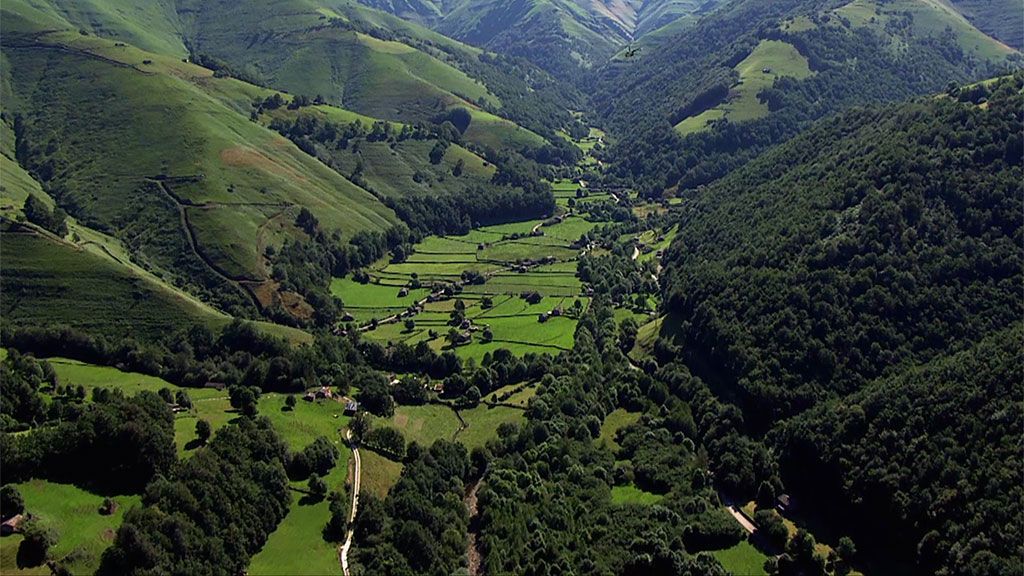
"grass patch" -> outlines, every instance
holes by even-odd
[[[624,409],[620,408],[613,411],[607,415],[602,423],[600,434],[597,440],[598,443],[604,442],[608,447],[617,452],[620,447],[615,440],[615,435],[617,431],[638,421],[642,413],[628,412]]]
[[[375,495],[381,498],[385,497],[392,486],[396,484],[401,474],[403,467],[401,463],[394,462],[370,450],[361,449],[360,454],[362,471],[361,490]]]
[[[407,442],[415,441],[423,447],[428,447],[439,439],[453,440],[457,431],[460,427],[460,423],[453,410],[446,406],[431,404],[419,406],[400,406],[396,408],[394,416],[390,420],[390,424],[402,432]]]
[[[485,445],[488,440],[497,437],[497,428],[503,423],[521,423],[526,419],[523,410],[502,406],[487,406],[482,404],[468,410],[462,410],[460,413],[468,427],[457,434],[456,439],[470,450],[476,447]]]
[[[785,42],[774,40],[762,40],[751,53],[734,68],[740,75],[739,82],[732,89],[726,101],[697,115],[685,119],[676,125],[676,130],[683,135],[704,130],[711,121],[726,117],[735,122],[747,121],[765,117],[768,113],[767,105],[758,100],[757,94],[763,89],[771,86],[777,78],[785,76],[800,79],[812,75],[807,59],[797,51],[795,47]]]
[[[719,561],[729,574],[737,576],[766,576],[768,572],[764,571],[764,563],[769,558],[746,540],[726,549],[713,551],[710,553]]]
[[[626,505],[630,504],[643,505],[651,505],[659,503],[663,499],[662,495],[647,492],[631,484],[624,486],[614,486],[611,490],[611,500],[614,505]]]

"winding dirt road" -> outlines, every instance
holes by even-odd
[[[350,576],[348,557],[352,542],[354,533],[352,526],[356,515],[358,504],[358,496],[360,491],[361,469],[361,462],[358,447],[352,442],[351,435],[351,431],[346,431],[346,439],[352,449],[355,469],[354,474],[351,509],[349,519],[349,528],[347,532],[345,541],[341,548],[340,556],[343,572],[345,576]]]

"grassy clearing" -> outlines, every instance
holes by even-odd
[[[635,361],[642,361],[651,357],[653,353],[655,343],[660,333],[662,323],[665,317],[661,316],[641,326],[638,330],[637,337],[633,347],[628,353],[629,357]]]
[[[627,505],[631,504],[642,505],[651,505],[659,503],[663,499],[662,495],[647,492],[639,488],[632,484],[624,486],[614,486],[611,490],[611,500],[614,505]]]
[[[407,296],[399,296],[400,288],[372,283],[362,284],[349,278],[333,278],[331,284],[331,293],[344,301],[346,308],[396,308],[403,309],[426,297],[430,291],[425,288],[409,290]]]
[[[470,450],[475,447],[482,446],[489,440],[497,437],[497,428],[503,423],[521,423],[526,419],[523,410],[502,406],[488,406],[481,404],[474,408],[460,412],[468,427],[457,434],[456,439]]]
[[[733,87],[727,101],[696,115],[685,119],[676,125],[676,130],[683,135],[702,131],[712,121],[726,117],[735,122],[749,121],[768,115],[767,105],[758,101],[757,94],[763,89],[771,86],[778,77],[786,76],[801,79],[812,75],[807,59],[797,51],[795,47],[785,42],[774,40],[762,40],[749,55],[734,68],[740,75],[739,83]]]
[[[615,440],[615,435],[618,430],[634,423],[640,419],[642,413],[628,412],[625,409],[619,408],[608,414],[603,421],[601,428],[601,432],[597,440],[599,443],[603,442],[614,451],[618,451],[620,447]]]
[[[372,451],[363,449],[360,453],[362,471],[361,490],[371,493],[381,498],[385,497],[392,486],[398,481],[403,467],[402,463],[394,462]]]
[[[298,397],[294,410],[284,410],[286,395],[273,393],[261,396],[259,403],[259,414],[268,417],[281,437],[292,450],[299,450],[321,436],[326,437],[341,451],[347,450],[341,439],[343,430],[348,424],[350,418],[343,415],[344,405],[339,402],[325,400],[309,402]]]
[[[768,572],[764,571],[764,564],[768,557],[747,541],[744,540],[732,547],[722,550],[712,551],[711,554],[719,561],[729,574],[737,576],[766,576]]]
[[[42,480],[33,480],[16,485],[24,498],[26,510],[37,516],[46,524],[55,528],[59,535],[59,540],[51,550],[52,557],[63,560],[72,573],[78,574],[93,573],[98,566],[102,553],[113,541],[114,535],[126,512],[133,507],[140,505],[141,498],[137,495],[123,495],[112,498],[119,504],[117,510],[113,515],[105,516],[98,512],[104,498],[71,485],[53,483]],[[0,549],[0,574],[50,574],[50,570],[44,566],[19,571],[16,564],[16,555],[22,536],[16,534],[3,539]]]
[[[428,447],[439,439],[453,440],[460,426],[460,422],[452,409],[446,406],[431,404],[419,406],[400,406],[396,408],[394,416],[390,420],[390,424],[401,431],[405,437],[407,442],[415,441],[424,447]]]
[[[324,576],[342,573],[336,544],[323,541],[322,530],[330,518],[329,504],[327,500],[314,503],[304,501],[302,492],[293,492],[291,506],[288,513],[268,539],[262,550],[253,557],[247,573],[254,575],[278,576],[284,574],[299,576]],[[336,490],[343,493],[348,471],[348,462],[352,452],[345,446],[339,446],[340,455],[337,463],[325,479],[331,491]],[[305,489],[305,481],[292,484],[300,490]]]

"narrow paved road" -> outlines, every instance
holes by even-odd
[[[351,547],[354,532],[352,526],[356,515],[358,504],[358,496],[360,491],[361,469],[361,462],[358,448],[352,441],[350,431],[346,431],[346,439],[351,447],[353,452],[355,468],[354,473],[352,500],[349,521],[349,528],[347,532],[345,541],[341,549],[340,555],[343,572],[346,576],[350,575],[348,559],[348,554]]]

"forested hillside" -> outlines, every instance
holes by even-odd
[[[840,515],[859,539],[913,565],[917,574],[1012,574],[1024,571],[1021,499],[1020,431],[1024,425],[1024,395],[1019,384],[1024,381],[1024,332],[1018,322],[1014,327],[995,332],[964,351],[875,382],[849,397],[828,403],[785,425],[778,436],[784,466],[793,472],[788,480],[830,513]]]
[[[675,316],[677,349],[721,387],[762,429],[776,420],[801,411],[830,396],[855,391],[874,378],[956,351],[1013,322],[1024,313],[1018,291],[1024,268],[1021,253],[1021,138],[1022,76],[904,105],[857,110],[817,124],[813,129],[684,202],[681,231],[666,258],[666,311]]]
[[[596,82],[595,107],[622,136],[607,157],[616,163],[612,174],[654,195],[665,189],[687,190],[714,181],[770,147],[797,134],[813,120],[853,105],[906,99],[910,96],[941,91],[948,83],[979,79],[1020,64],[1020,54],[979,32],[960,15],[936,1],[914,0],[880,4],[861,0],[837,7],[835,2],[789,0],[777,2],[734,2],[710,14],[694,27],[667,39],[636,62],[614,62],[604,68]]]

